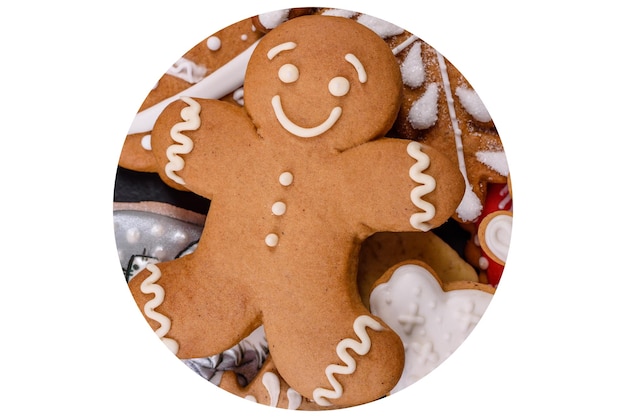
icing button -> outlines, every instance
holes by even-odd
[[[215,36],[212,36],[207,39],[207,45],[208,49],[212,51],[216,51],[220,49],[221,47],[221,39]]]
[[[284,186],[288,186],[292,184],[293,180],[293,174],[290,172],[284,172],[280,174],[279,179],[279,183]]]
[[[277,216],[279,216],[283,215],[286,211],[286,205],[284,202],[278,201],[272,205],[272,213]]]
[[[142,148],[148,151],[150,151],[152,150],[151,141],[151,135],[149,134],[145,135],[141,138],[141,144]]]
[[[278,243],[278,237],[276,234],[272,233],[271,233],[266,236],[265,241],[266,245],[270,247],[275,247]]]

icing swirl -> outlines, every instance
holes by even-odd
[[[483,247],[500,264],[504,264],[507,258],[510,244],[512,225],[512,217],[510,211],[499,211],[494,213],[483,221],[479,228],[480,231],[479,238]]]
[[[141,283],[140,287],[141,291],[145,294],[153,293],[156,296],[144,305],[144,312],[147,317],[154,320],[160,324],[160,326],[155,332],[157,335],[174,354],[178,353],[178,343],[173,339],[165,337],[169,331],[171,326],[171,320],[163,314],[155,311],[155,308],[161,305],[164,299],[165,293],[164,289],[156,283],[161,278],[161,272],[158,266],[154,264],[148,264],[145,268],[152,273]]]
[[[328,380],[332,386],[333,390],[318,387],[313,392],[313,397],[316,403],[321,406],[330,406],[331,404],[327,399],[339,399],[343,394],[343,388],[334,375],[339,374],[345,375],[354,373],[356,369],[356,361],[347,351],[348,347],[357,354],[362,356],[368,353],[371,347],[371,340],[366,330],[366,326],[378,332],[383,330],[383,326],[371,317],[366,315],[361,315],[354,320],[353,327],[356,334],[361,341],[359,342],[353,339],[349,338],[344,339],[339,342],[336,348],[337,355],[344,363],[344,365],[331,364],[327,366],[325,372]]]
[[[181,110],[180,115],[183,121],[175,124],[170,131],[170,136],[176,143],[169,146],[166,151],[169,162],[165,165],[165,171],[167,176],[178,184],[184,185],[185,181],[174,172],[183,170],[185,163],[180,154],[188,154],[193,148],[193,142],[189,137],[181,133],[183,131],[197,130],[200,126],[200,112],[201,108],[198,102],[189,97],[185,97],[181,99],[189,105]]]
[[[430,203],[422,199],[424,195],[431,192],[435,189],[436,185],[435,178],[422,172],[430,166],[430,158],[421,149],[421,145],[417,142],[411,141],[407,147],[407,153],[417,161],[412,165],[409,171],[409,175],[412,180],[421,184],[412,189],[411,194],[411,201],[417,208],[423,211],[413,214],[410,218],[411,225],[416,229],[423,231],[427,231],[432,227],[427,223],[435,216],[435,207]]]

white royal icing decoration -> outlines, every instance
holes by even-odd
[[[284,202],[278,201],[273,204],[271,209],[273,214],[277,216],[281,216],[285,214],[286,210],[286,205]]]
[[[462,133],[459,127],[454,104],[454,100],[451,89],[451,86],[444,57],[438,52],[437,57],[444,88],[449,113],[455,138],[455,142],[457,150],[457,156],[459,168],[465,180],[465,190],[464,195],[456,211],[459,218],[465,221],[471,221],[477,218],[480,214],[482,210],[482,204],[480,200],[473,190],[468,178],[467,170],[465,160],[463,143],[462,142]]]
[[[267,54],[268,59],[271,60],[277,56],[280,53],[284,51],[292,50],[296,48],[297,44],[293,42],[286,42],[278,45],[270,49]]]
[[[147,134],[141,138],[141,144],[142,148],[148,151],[150,151],[152,150],[151,141],[151,135]]]
[[[339,119],[342,113],[342,108],[338,106],[332,109],[328,118],[317,126],[306,128],[299,126],[291,121],[285,114],[282,107],[280,96],[277,95],[272,98],[271,102],[276,117],[282,127],[290,133],[299,137],[306,138],[314,137],[322,134],[331,128]]]
[[[500,261],[505,262],[508,256],[509,247],[511,238],[512,224],[512,216],[509,214],[500,214],[490,219],[485,229],[485,243],[494,256],[498,258]]]
[[[352,374],[356,369],[356,361],[347,350],[350,349],[355,353],[362,356],[368,353],[371,347],[371,340],[365,329],[369,327],[375,331],[380,331],[384,329],[383,326],[371,317],[366,315],[363,315],[356,318],[353,324],[353,328],[360,341],[349,338],[344,339],[339,342],[336,348],[337,355],[343,361],[344,365],[331,364],[327,366],[325,373],[333,389],[317,388],[313,391],[313,397],[316,403],[321,406],[328,406],[332,404],[327,399],[339,399],[343,394],[343,387],[337,380],[334,375],[337,374]]]
[[[277,375],[271,372],[267,372],[263,374],[262,383],[266,389],[270,397],[270,401],[269,406],[273,407],[277,407],[279,399],[280,391],[280,383],[279,379]]]
[[[388,281],[375,287],[370,296],[370,308],[372,313],[380,318],[399,335],[403,342],[405,350],[405,367],[400,380],[390,393],[394,393],[405,388],[420,379],[433,370],[454,352],[469,335],[484,313],[493,295],[477,289],[463,289],[444,292],[436,278],[424,267],[414,264],[405,264],[395,270]]]
[[[463,108],[475,119],[480,122],[487,122],[491,121],[491,117],[486,107],[476,92],[472,89],[462,87],[458,87],[455,92]]]
[[[366,14],[362,14],[355,20],[360,23],[376,33],[379,36],[384,39],[396,35],[402,34],[404,31],[404,29],[391,23],[375,17]]]
[[[279,378],[274,372],[265,372],[262,377],[261,381],[269,396],[270,400],[268,406],[277,407],[281,391]],[[286,392],[288,403],[287,410],[297,410],[300,406],[302,402],[302,396],[295,390],[289,387]],[[254,395],[247,395],[244,399],[257,403],[259,402]]]
[[[268,247],[276,247],[279,239],[277,234],[273,233],[269,233],[265,238],[265,242]]]
[[[289,15],[290,9],[282,9],[274,11],[263,13],[258,15],[259,21],[264,27],[268,29],[272,29],[276,27],[287,20]]]
[[[416,88],[422,85],[425,80],[425,69],[421,54],[421,43],[415,42],[410,49],[400,67],[403,83],[410,88]]]
[[[427,231],[432,227],[427,223],[435,216],[435,207],[430,203],[422,199],[424,195],[433,191],[436,186],[435,180],[432,176],[428,175],[423,172],[430,164],[430,159],[427,154],[421,151],[421,147],[419,143],[414,141],[410,141],[407,147],[407,152],[412,158],[416,160],[416,163],[412,165],[409,171],[409,175],[412,180],[420,184],[413,188],[410,195],[412,203],[419,209],[423,211],[413,214],[410,219],[411,225],[416,229],[423,231]]]
[[[480,151],[475,154],[478,161],[492,169],[497,172],[501,175],[505,177],[509,175],[509,169],[506,157],[504,151]]]
[[[186,58],[182,57],[174,63],[166,72],[169,75],[171,75],[181,79],[189,83],[196,83],[204,78],[207,72],[206,68]]]
[[[284,83],[292,83],[298,80],[299,76],[299,71],[297,67],[292,64],[288,63],[281,66],[278,74],[280,80]]]
[[[360,83],[365,83],[367,80],[367,74],[363,65],[357,57],[353,54],[350,53],[345,55],[344,59],[352,65],[354,66],[354,67],[357,72],[358,78]]]
[[[407,118],[409,122],[414,129],[426,129],[434,125],[438,119],[438,88],[437,84],[433,82],[428,85],[423,95],[411,105]]]
[[[216,51],[220,49],[221,47],[221,39],[216,36],[212,36],[207,39],[207,45],[208,49],[212,51]]]
[[[322,12],[322,15],[333,16],[339,17],[350,18],[356,15],[358,13],[353,11],[341,9],[329,9]]]
[[[293,174],[289,172],[284,172],[280,174],[279,179],[279,183],[283,186],[288,186],[292,184],[293,180]]]
[[[127,134],[132,134],[151,131],[156,120],[163,110],[168,105],[182,97],[190,97],[206,99],[220,99],[236,90],[242,86],[244,81],[245,73],[251,55],[260,40],[256,40],[251,46],[228,62],[185,90],[166,99],[138,113],[135,117]]]
[[[350,87],[350,83],[346,78],[342,77],[335,77],[331,79],[328,85],[328,89],[331,94],[336,97],[341,97],[345,95],[349,92]]]
[[[183,170],[185,163],[180,154],[188,154],[193,148],[193,142],[189,137],[181,133],[183,131],[197,130],[200,126],[201,121],[199,116],[201,108],[198,102],[190,98],[186,97],[181,99],[190,106],[181,109],[180,115],[183,121],[175,124],[170,131],[170,136],[176,143],[169,146],[165,152],[169,160],[165,167],[166,174],[169,178],[182,185],[185,184],[184,180],[174,172]]]
[[[147,317],[154,320],[160,324],[160,326],[155,332],[158,336],[175,355],[178,351],[178,343],[173,339],[165,337],[169,331],[171,326],[171,320],[163,314],[155,311],[155,308],[161,305],[164,300],[165,293],[163,288],[155,283],[161,278],[161,270],[154,264],[147,264],[146,269],[152,273],[140,284],[140,290],[145,294],[153,293],[156,296],[144,305],[144,312]]]
[[[302,397],[298,392],[291,388],[288,388],[287,392],[288,402],[288,408],[286,409],[293,410],[297,410],[300,406],[302,402]]]

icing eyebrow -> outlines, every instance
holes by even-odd
[[[290,50],[294,49],[297,45],[293,42],[286,42],[281,44],[280,44],[270,49],[267,54],[268,59],[271,60],[282,51]]]
[[[357,72],[359,81],[364,84],[367,80],[367,75],[364,68],[362,64],[355,55],[354,55],[350,53],[344,56],[346,61],[353,65]]]

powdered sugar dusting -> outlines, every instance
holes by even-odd
[[[397,26],[381,19],[369,15],[361,14],[357,19],[357,21],[370,29],[380,36],[381,38],[385,39],[392,36],[402,34],[404,31],[404,29]]]
[[[279,10],[271,12],[264,13],[259,15],[259,21],[264,27],[268,29],[272,29],[276,27],[287,20],[289,15],[290,9],[282,9],[284,10]]]
[[[456,212],[460,219],[464,221],[472,221],[477,218],[481,214],[483,206],[480,200],[476,194],[472,191],[471,185],[466,184],[465,192],[461,202],[457,208]]]
[[[424,94],[416,101],[412,105],[407,118],[411,125],[415,129],[425,129],[434,125],[438,118],[438,88],[435,82],[429,84]]]
[[[327,9],[329,10],[325,10],[322,14],[324,15],[341,17],[348,18],[352,18],[357,13],[352,11],[340,9]]]
[[[425,70],[421,55],[421,43],[417,42],[413,44],[413,45],[401,65],[401,72],[403,81],[405,85],[411,88],[415,88],[421,86],[425,79]]]
[[[455,93],[464,109],[475,119],[480,122],[487,122],[491,121],[491,117],[487,109],[477,94],[473,89],[462,87],[457,87]]]
[[[166,72],[169,75],[171,75],[181,79],[189,83],[196,83],[201,80],[205,76],[207,72],[206,68],[186,58],[182,57],[174,63]]]
[[[504,176],[509,176],[509,169],[508,165],[504,151],[478,151],[476,155],[477,160],[500,174]]]

